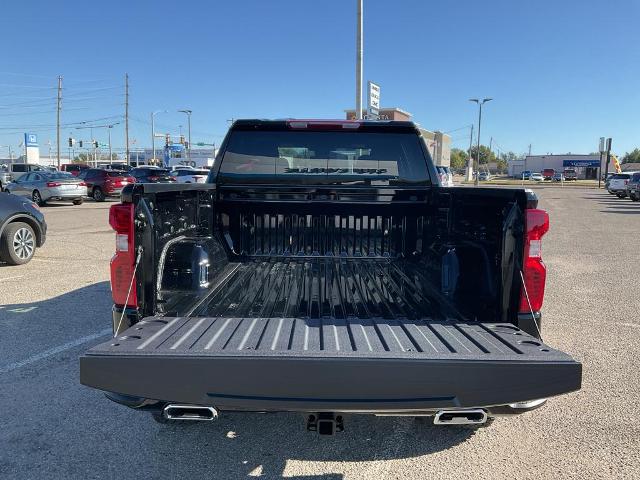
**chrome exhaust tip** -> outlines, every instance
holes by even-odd
[[[163,410],[163,415],[165,419],[170,420],[195,421],[212,421],[218,418],[218,412],[214,407],[190,405],[174,404],[167,404]]]
[[[434,417],[434,425],[466,425],[483,424],[487,422],[488,417],[486,411],[482,409],[469,409],[465,410],[439,410]]]

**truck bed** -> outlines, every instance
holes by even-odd
[[[424,267],[417,262],[375,258],[307,257],[279,257],[255,259],[240,263],[230,264],[210,291],[209,295],[194,308],[189,316],[226,317],[325,318],[344,319],[352,317],[365,318],[445,318],[459,315],[444,297],[432,287],[425,275]]]
[[[443,296],[435,293],[414,263],[379,259],[281,258],[228,265],[226,273],[188,317],[148,317],[114,339],[90,350],[81,359],[81,382],[103,390],[157,400],[214,406],[220,409],[330,411],[422,411],[440,408],[500,405],[551,396],[580,388],[580,365],[565,354],[551,348],[510,324],[480,323],[461,319]]]

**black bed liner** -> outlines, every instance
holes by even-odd
[[[580,388],[581,365],[562,352],[553,349],[509,324],[485,324],[449,321],[394,319],[344,319],[201,317],[179,318],[148,318],[113,339],[90,350],[81,359],[81,383],[104,390],[158,400],[215,406],[222,409],[330,411],[398,411],[498,405],[553,396]]]
[[[349,318],[354,316],[361,318],[417,318],[428,317],[443,318],[460,316],[444,297],[432,287],[419,262],[386,258],[346,257],[319,257],[275,256],[254,259],[229,265],[228,272],[204,300],[188,316],[235,317],[252,317]]]

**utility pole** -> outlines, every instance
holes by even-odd
[[[57,102],[57,164],[58,170],[60,167],[60,117],[61,113],[62,91],[62,76],[58,76]]]
[[[528,151],[528,156],[531,156],[531,152],[532,146],[533,145],[529,144]]]
[[[126,161],[127,165],[130,165],[129,150],[129,92],[128,73],[125,73],[125,151]],[[109,139],[110,157],[111,162],[111,142]],[[110,129],[109,134],[110,136]]]
[[[357,27],[356,50],[356,106],[355,119],[362,119],[362,88],[363,66],[363,0],[357,0]]]

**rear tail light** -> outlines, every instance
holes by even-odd
[[[62,185],[60,182],[47,182],[46,185],[46,187],[50,188],[54,187],[58,187]]]
[[[87,186],[86,182],[81,182],[77,184],[79,185],[77,186]]]
[[[121,306],[137,307],[137,300],[136,283],[134,275],[134,265],[135,261],[134,244],[134,211],[133,204],[129,203],[117,204],[111,206],[109,216],[109,223],[116,233],[116,251],[110,263],[112,297],[115,304]],[[131,286],[131,293],[128,292]]]
[[[539,311],[543,303],[546,278],[546,268],[542,260],[542,237],[546,234],[549,229],[549,217],[546,211],[539,209],[527,209],[525,212],[525,226],[526,230],[525,234],[524,255],[523,267],[522,271],[524,280],[524,285],[521,291],[519,310],[521,312]]]

